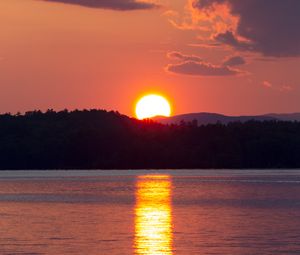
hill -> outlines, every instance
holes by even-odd
[[[231,122],[246,122],[251,120],[262,121],[278,120],[285,121],[300,121],[300,113],[284,114],[267,114],[263,115],[245,116],[228,116],[220,114],[212,113],[201,112],[199,113],[194,113],[178,115],[166,118],[167,117],[158,117],[154,118],[154,120],[164,124],[180,124],[181,121],[187,122],[191,122],[196,120],[198,125],[216,124],[217,123],[227,124]]]
[[[140,121],[115,112],[109,112],[102,110],[67,111],[55,112],[50,110],[44,113],[40,111],[28,112],[23,115],[14,115],[6,114],[0,115],[0,169],[140,169],[166,169],[175,168],[179,169],[208,168],[300,168],[300,123],[273,120],[234,122],[227,124],[213,124],[198,126],[193,122],[186,122],[179,125],[165,125],[150,120]]]

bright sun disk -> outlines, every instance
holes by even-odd
[[[169,117],[171,114],[171,108],[170,104],[167,99],[162,96],[153,94],[149,95],[147,95],[141,98],[136,105],[135,109],[137,118],[141,120],[142,119],[151,118],[157,116],[162,116]]]

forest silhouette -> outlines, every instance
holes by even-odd
[[[151,120],[140,121],[115,112],[108,112],[104,110],[58,111],[49,110],[45,112],[37,111],[26,112],[24,115],[0,114],[0,169],[123,169],[165,169],[228,168],[234,169],[265,168],[300,168],[300,123],[284,121],[261,121],[233,122],[225,125],[220,123],[198,126],[196,121],[174,125],[164,125]]]

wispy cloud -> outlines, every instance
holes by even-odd
[[[84,6],[85,7],[95,8],[108,9],[121,11],[140,10],[154,9],[160,7],[157,4],[148,2],[133,0],[42,0],[40,1],[52,2],[68,4]]]
[[[167,65],[166,70],[168,72],[172,73],[189,75],[198,76],[231,76],[241,74],[242,72],[238,70],[236,70],[226,66],[213,65],[213,64],[205,62],[186,61],[181,63],[175,64],[171,64]]]
[[[204,60],[200,57],[195,55],[187,55],[179,52],[170,52],[166,55],[169,59],[178,60],[179,63],[168,64],[165,69],[169,73],[182,74],[186,75],[201,76],[231,76],[238,75],[244,73],[244,72],[233,68],[229,65],[219,64],[221,65],[215,65]],[[237,60],[233,59],[231,64],[237,64]],[[240,61],[242,59],[237,59]],[[230,59],[227,60],[230,61]]]
[[[293,90],[294,89],[293,86],[287,85],[282,85],[280,89],[280,91],[287,92],[289,92]]]
[[[227,57],[223,62],[223,65],[226,66],[238,66],[246,64],[246,62],[244,58],[240,56],[229,56],[231,57]]]
[[[172,52],[167,53],[167,57],[170,59],[172,59],[184,61],[190,61],[199,62],[203,61],[203,59],[197,56],[193,55],[186,55],[179,52],[174,51]]]
[[[283,85],[277,84],[277,85],[272,83],[269,81],[266,80],[262,82],[262,86],[268,89],[275,90],[273,91],[287,92],[291,92],[294,88],[293,86],[285,84]]]
[[[262,84],[265,88],[271,88],[274,86],[270,83],[272,82],[267,81],[263,81]]]

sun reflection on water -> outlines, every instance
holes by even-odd
[[[172,223],[171,200],[171,190],[172,188],[171,177],[167,175],[147,175],[138,177],[136,184],[136,195],[135,218],[135,254],[140,255],[172,255]]]

